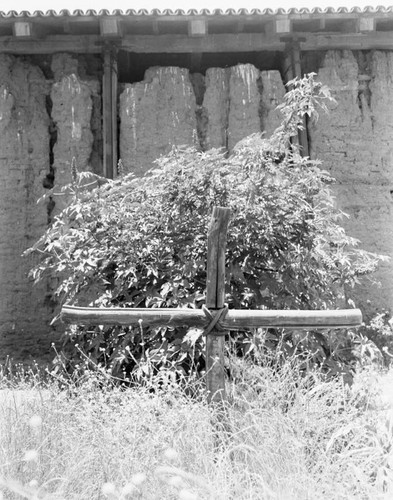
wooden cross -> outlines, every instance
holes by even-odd
[[[359,326],[363,320],[360,309],[338,310],[254,310],[227,309],[225,305],[225,256],[227,233],[230,212],[228,208],[214,207],[208,234],[206,305],[201,309],[179,308],[170,309],[160,308],[100,308],[78,307],[66,305],[62,308],[61,317],[64,322],[77,324],[128,325],[138,325],[142,319],[144,325],[155,327],[166,325],[176,327],[184,326],[202,328],[206,335],[206,380],[209,403],[221,402],[226,399],[225,386],[224,351],[225,331],[265,327],[306,329],[325,328],[337,328]]]

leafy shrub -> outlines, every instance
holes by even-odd
[[[359,338],[357,348],[363,356],[363,359],[366,355],[373,363],[376,359],[381,364],[388,366],[392,363],[393,355],[393,320],[390,314],[386,311],[376,315],[375,317],[371,319],[370,323],[362,326],[359,330]]]
[[[32,272],[37,281],[48,275],[62,277],[56,292],[61,301],[105,307],[200,307],[204,300],[206,281],[206,251],[207,229],[213,207],[217,205],[231,208],[226,259],[226,297],[230,308],[282,308],[301,309],[334,308],[344,300],[344,289],[349,289],[376,267],[379,257],[357,248],[357,241],[347,235],[339,224],[343,214],[336,209],[329,186],[333,181],[329,174],[321,169],[318,162],[301,156],[299,147],[291,142],[306,115],[314,119],[318,109],[330,96],[328,90],[310,75],[302,80],[294,80],[282,106],[283,122],[270,139],[255,134],[240,142],[231,154],[218,150],[202,152],[192,148],[175,148],[141,179],[129,174],[92,189],[83,188],[89,175],[74,173],[74,183],[68,189],[72,196],[71,203],[58,217],[32,250],[42,252],[44,257]],[[151,376],[161,366],[187,376],[204,369],[203,340],[199,332],[163,327],[158,329],[93,326],[89,328],[70,328],[68,342],[72,357],[82,356],[109,369],[117,376]],[[292,351],[307,340],[311,351],[318,345],[317,362],[324,363],[329,355],[318,333],[298,339],[296,332],[287,332],[285,337],[274,333],[274,346],[280,345]],[[240,351],[251,352],[250,334],[241,335]],[[76,340],[80,346],[76,349],[71,347]]]

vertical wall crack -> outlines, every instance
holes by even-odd
[[[196,107],[195,114],[196,112],[197,135],[199,145],[203,152],[209,149],[207,144],[208,126],[208,115],[206,110],[203,105],[204,96],[206,91],[205,78],[202,74],[198,73],[190,73],[190,79],[193,89],[196,101]]]
[[[58,134],[56,125],[51,115],[53,105],[52,100],[50,95],[46,95],[46,110],[48,114],[49,120],[49,124],[48,128],[49,134],[49,171],[43,180],[43,187],[46,189],[52,189],[54,186],[55,177],[54,160],[54,147],[57,141],[57,136]],[[50,196],[47,205],[47,222],[49,226],[52,221],[52,217],[53,211],[55,207],[55,202],[52,196]]]
[[[369,115],[371,107],[371,96],[370,83],[372,79],[370,64],[368,55],[362,52],[357,53],[358,73],[358,88],[357,103],[363,119],[365,116]]]

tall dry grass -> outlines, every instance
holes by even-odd
[[[276,499],[286,500],[327,499],[393,499],[393,424],[377,405],[378,387],[372,373],[362,371],[351,388],[338,381],[325,381],[316,373],[300,378],[293,362],[289,361],[280,369],[248,365],[238,360],[231,360],[232,381],[230,388],[230,401],[224,413],[216,412],[207,406],[202,395],[190,399],[171,383],[152,392],[152,387],[121,390],[99,374],[90,374],[82,384],[67,383],[61,390],[57,381],[19,378],[11,383],[3,378],[0,394],[0,489],[4,498],[97,500],[103,498],[179,499],[183,500]]]

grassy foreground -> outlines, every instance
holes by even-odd
[[[349,389],[340,382],[325,382],[316,374],[300,380],[290,361],[280,372],[267,368],[245,366],[236,361],[232,367],[236,382],[231,387],[231,400],[224,421],[206,405],[203,396],[191,399],[169,384],[163,390],[152,392],[145,388],[121,390],[93,375],[78,387],[70,383],[64,391],[56,382],[43,383],[34,378],[28,381],[0,382],[0,498],[57,499],[177,499],[181,500],[278,499],[393,499],[393,420],[377,406],[377,385],[373,373],[363,372],[356,377],[353,387]]]

